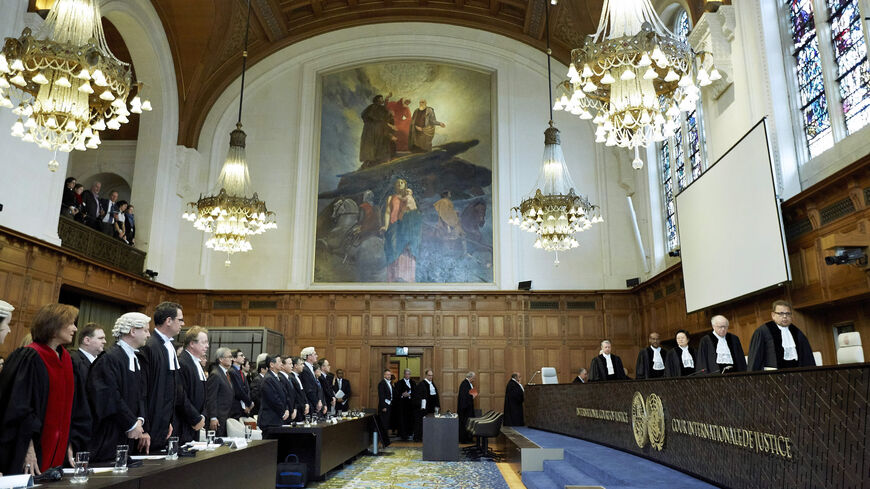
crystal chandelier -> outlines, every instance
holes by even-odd
[[[638,170],[643,166],[639,149],[672,136],[679,126],[679,113],[693,110],[700,94],[698,86],[706,86],[722,77],[714,66],[707,72],[702,61],[696,76],[693,72],[695,55],[688,43],[673,34],[662,22],[648,0],[604,0],[602,12],[596,33],[588,38],[582,47],[572,50],[568,79],[559,86],[564,92],[554,106],[554,110],[564,110],[596,124],[596,142],[631,149],[635,152],[633,167]]]
[[[549,6],[546,10],[547,56],[549,97],[548,106],[550,113],[549,127],[545,131],[545,145],[542,163],[534,191],[517,206],[511,209],[509,222],[520,227],[520,229],[538,235],[533,247],[556,253],[555,264],[559,263],[558,252],[572,249],[579,245],[573,234],[587,230],[594,224],[603,221],[599,207],[592,204],[583,195],[577,195],[562,152],[559,131],[554,127],[552,108],[549,108],[549,100],[552,100],[551,59],[549,32]]]
[[[250,25],[250,0],[249,0],[243,58],[238,122],[235,129],[230,134],[230,147],[216,186],[217,190],[216,195],[202,196],[195,202],[188,203],[187,209],[182,218],[192,222],[196,229],[213,235],[206,241],[205,247],[228,254],[225,266],[231,265],[231,254],[253,250],[248,237],[277,227],[274,213],[267,210],[265,202],[260,200],[255,191],[251,197],[247,197],[251,186],[245,152],[245,133],[242,129],[241,120],[243,101],[247,55],[248,34]]]
[[[0,56],[0,107],[10,108],[18,118],[12,127],[11,135],[55,152],[55,158],[48,164],[51,171],[58,170],[57,151],[96,149],[101,142],[99,132],[108,129],[117,130],[121,124],[129,122],[127,115],[151,110],[151,102],[141,99],[142,83],[132,84],[130,66],[116,58],[109,50],[104,36],[98,4],[95,0],[58,0],[35,35],[26,27],[19,38],[7,38]],[[127,109],[127,101],[132,86],[138,91]]]

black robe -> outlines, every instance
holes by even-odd
[[[15,350],[7,359],[0,376],[0,473],[9,474],[21,474],[24,467],[24,459],[29,444],[32,440],[38,462],[42,464],[41,433],[49,394],[49,381],[48,372],[38,352],[32,348],[23,347]],[[86,396],[82,395],[84,381],[80,380],[73,369],[74,382],[76,383],[70,422],[69,444],[75,447],[87,446],[91,433],[90,424],[91,418],[87,405]]]
[[[416,408],[414,430],[414,441],[421,441],[423,432],[423,419],[427,413],[434,413],[435,406],[440,409],[440,398],[438,389],[434,382],[432,384],[436,392],[434,395],[430,394],[429,382],[422,380],[414,387],[414,403]],[[425,401],[425,407],[423,407],[423,401]]]
[[[140,356],[141,368],[145,375],[147,388],[146,405],[145,430],[151,436],[151,452],[156,451],[166,446],[169,428],[173,421],[174,417],[176,401],[176,378],[177,370],[170,370],[168,352],[164,345],[163,338],[155,331],[148,339],[145,346],[140,349]]]
[[[276,374],[272,372],[267,372],[261,385],[260,394],[260,413],[258,416],[258,426],[265,430],[271,427],[280,426],[291,421],[289,417],[286,421],[282,418],[287,409],[288,401],[285,386],[280,378],[281,374]]]
[[[611,360],[613,364],[614,373],[612,377],[608,380],[606,359],[603,355],[599,355],[593,358],[589,371],[589,379],[591,382],[609,380],[629,380],[629,378],[626,374],[621,359],[617,355],[611,354]]]
[[[344,394],[343,401],[336,401],[336,411],[349,411],[349,399],[351,396],[351,384],[348,379],[344,378],[341,379],[341,386],[339,389],[339,379],[334,377],[333,382],[333,393],[338,392],[340,389]]]
[[[416,384],[413,380],[408,379],[410,386],[408,386],[404,378],[398,380],[394,386],[394,416],[400,437],[404,439],[413,436],[414,416],[415,407],[414,400],[414,389]],[[404,396],[406,392],[410,395]]]
[[[507,384],[505,393],[504,410],[504,426],[524,426],[524,415],[523,411],[524,391],[521,385],[516,381],[512,379]]]
[[[664,369],[658,371],[653,369],[654,352],[650,346],[648,346],[639,352],[636,367],[636,380],[662,377],[666,374]],[[664,363],[668,350],[661,346],[660,354]]]
[[[695,349],[689,345],[688,349],[693,361],[693,367],[684,367],[682,360],[682,350],[679,346],[669,351],[665,360],[665,377],[675,377],[686,376],[695,373],[697,365],[697,355]]]
[[[173,435],[179,437],[180,445],[199,438],[198,433],[193,430],[193,426],[199,423],[204,416],[206,395],[206,381],[200,380],[198,368],[191,354],[184,350],[179,357],[179,366],[176,398],[177,402],[175,420],[173,427]]]
[[[146,413],[144,388],[145,382],[142,371],[133,372],[129,371],[129,358],[121,345],[116,343],[93,362],[87,384],[93,418],[93,435],[90,445],[90,462],[102,462],[114,460],[117,445],[128,444],[132,446],[137,442],[127,438],[126,434],[136,423],[137,418],[144,418]]]
[[[467,378],[461,382],[457,398],[457,412],[459,419],[459,443],[469,443],[471,438],[466,429],[466,424],[468,419],[474,416],[474,398],[471,393],[472,385]]]
[[[790,365],[784,364],[784,350],[782,346],[782,334],[775,322],[770,321],[758,327],[751,338],[748,363],[748,369],[754,371],[762,370],[766,367],[781,368],[786,368]],[[815,366],[815,359],[810,345],[805,335],[791,323],[788,327],[794,340],[798,358],[795,367]]]
[[[574,384],[585,384],[586,382],[582,381],[578,374],[578,376],[576,376],[572,382]],[[606,369],[606,364],[605,367]]]
[[[701,338],[697,355],[696,364],[696,371],[708,374],[714,373],[718,373],[722,370],[717,362],[717,355],[716,351],[718,344],[718,337],[712,331]],[[725,340],[731,354],[733,363],[733,367],[726,372],[742,372],[747,370],[746,358],[739,337],[730,333],[726,333]]]

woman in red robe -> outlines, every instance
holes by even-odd
[[[84,446],[82,439],[89,431],[90,418],[81,394],[76,398],[77,384],[70,355],[62,345],[70,345],[77,330],[75,323],[79,310],[71,305],[49,304],[41,308],[35,316],[31,330],[33,342],[13,352],[0,376],[0,447],[0,472],[7,474],[28,473],[38,474],[49,468],[63,465],[65,456],[71,459],[72,446]]]

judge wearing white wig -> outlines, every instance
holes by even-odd
[[[0,345],[2,345],[6,337],[11,330],[10,328],[11,316],[15,308],[10,304],[0,299]]]

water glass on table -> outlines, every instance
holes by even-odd
[[[77,452],[75,456],[75,463],[74,472],[70,482],[76,484],[88,482],[89,476],[89,452]]]
[[[179,442],[179,438],[175,436],[168,438],[167,453],[166,460],[177,460],[178,458]]]
[[[438,406],[434,407],[434,414],[437,415],[438,415],[440,410]]]
[[[249,425],[245,425],[244,437],[245,437],[246,442],[250,442],[252,438],[252,434],[253,428]]]
[[[118,445],[116,448],[115,463],[114,461],[113,472],[116,473],[126,473],[128,469],[127,462],[128,464],[128,457],[129,445]]]

